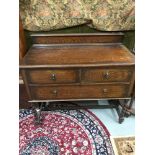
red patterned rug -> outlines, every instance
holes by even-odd
[[[33,114],[31,110],[20,110],[20,117],[19,130],[20,134],[19,138],[20,142],[19,147],[19,154],[22,155],[114,155],[112,147],[109,136],[110,136],[108,131],[102,123],[94,114],[87,110],[59,110],[47,112],[42,112],[43,120],[42,125],[35,125],[34,118]]]

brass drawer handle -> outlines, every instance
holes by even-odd
[[[54,74],[52,74],[51,77],[52,80],[55,81],[56,81],[56,75]]]
[[[58,92],[57,90],[53,90],[52,93],[53,94],[56,96],[57,96]]]
[[[108,89],[104,88],[103,91],[103,92],[105,95],[108,91]]]
[[[109,79],[110,77],[110,73],[107,71],[108,72],[104,73],[104,77],[105,79]]]

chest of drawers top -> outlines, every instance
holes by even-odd
[[[78,67],[103,66],[107,66],[114,65],[112,66],[119,65],[133,65],[134,63],[134,56],[124,45],[118,44],[103,44],[83,45],[79,45],[74,45],[34,45],[30,48],[28,52],[24,58],[22,63],[20,67],[22,68],[26,68],[33,67],[38,68],[47,67],[45,68],[52,67],[56,68],[65,67]]]
[[[27,53],[22,62],[20,66],[21,68],[32,67],[82,67],[93,66],[126,65],[130,65],[134,64],[134,57],[131,53],[122,43],[123,38],[124,34],[119,32],[115,33],[89,33],[65,34],[33,33],[31,34],[32,40],[32,46]]]

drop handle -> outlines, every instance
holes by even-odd
[[[54,74],[52,74],[51,77],[52,80],[55,81],[56,81],[56,75]]]
[[[108,71],[104,73],[104,77],[105,79],[109,79],[110,77],[110,73]]]
[[[57,96],[58,92],[57,90],[53,90],[52,93],[53,95]]]
[[[108,89],[104,88],[103,91],[103,92],[105,95],[108,91]]]

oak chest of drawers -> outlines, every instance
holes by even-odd
[[[62,101],[88,100],[111,99],[127,99],[131,98],[131,94],[133,89],[134,79],[134,56],[122,43],[123,33],[106,33],[104,34],[100,33],[98,34],[78,34],[58,35],[47,34],[49,35],[41,34],[32,34],[33,44],[27,53],[22,62],[20,66],[29,97],[30,102],[39,102]]]

